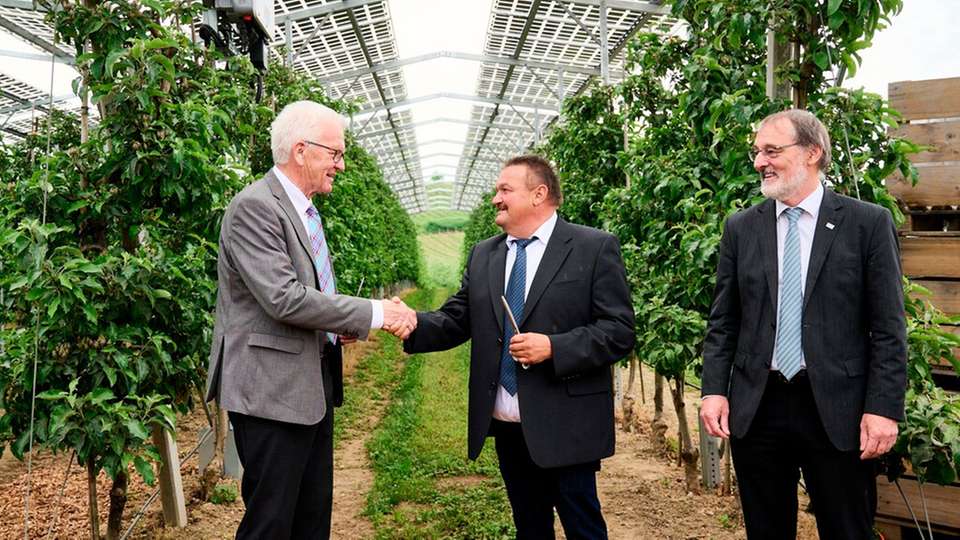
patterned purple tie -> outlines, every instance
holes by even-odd
[[[322,224],[319,214],[312,205],[305,211],[308,218],[308,228],[320,289],[323,293],[331,295],[336,294],[336,287],[329,250],[326,242]],[[336,343],[337,339],[336,334],[327,332],[328,337],[331,343]]]

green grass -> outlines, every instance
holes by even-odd
[[[352,375],[345,381],[344,404],[336,410],[334,428],[334,443],[337,447],[346,434],[361,428],[361,424],[373,408],[374,403],[386,400],[390,397],[390,391],[399,382],[402,372],[402,363],[398,359],[403,353],[398,339],[384,332],[378,332],[379,347],[360,359]]]
[[[467,386],[469,363],[469,350],[465,345],[451,351],[408,357],[384,418],[368,444],[375,477],[368,499],[366,512],[376,526],[376,538],[403,539],[439,538],[466,539],[512,538],[514,534],[507,498],[500,479],[492,443],[487,445],[479,460],[472,462],[466,456]],[[422,310],[439,304],[450,290],[416,291],[407,298],[407,303]]]
[[[418,239],[423,260],[424,276],[422,280],[426,288],[437,288],[441,287],[454,288],[460,287],[460,260],[464,233],[459,231],[428,234],[419,234]]]
[[[432,210],[411,215],[412,220],[420,233],[433,232],[437,230],[462,230],[466,225],[469,219],[469,212],[450,210]]]

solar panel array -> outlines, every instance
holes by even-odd
[[[557,119],[563,98],[582,90],[589,79],[601,75],[600,0],[493,0],[476,93],[470,117],[452,188],[427,190],[415,130],[414,109],[397,105],[409,100],[387,0],[275,0],[276,29],[270,41],[272,62],[284,62],[322,82],[330,96],[355,101],[361,111],[351,121],[351,128],[362,145],[375,156],[383,169],[384,177],[408,212],[415,213],[440,205],[468,211],[491,189],[502,160],[530,148]],[[622,77],[622,51],[624,42],[639,29],[667,32],[676,24],[654,0],[607,0],[606,31],[611,81]],[[0,0],[0,27],[18,35],[46,53],[68,58],[72,51],[54,43],[51,29],[43,22],[43,14],[25,0]],[[3,115],[4,138],[21,138],[44,108],[30,105],[45,98],[45,93],[0,74],[0,111],[17,109],[19,117]]]

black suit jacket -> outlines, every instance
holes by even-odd
[[[548,334],[554,357],[525,370],[517,366],[518,392],[523,432],[533,460],[540,467],[557,467],[599,460],[614,453],[614,420],[610,365],[626,355],[634,345],[634,314],[618,242],[613,235],[591,228],[570,224],[558,219],[528,294],[522,320],[517,322],[521,331]],[[461,288],[438,311],[418,314],[418,327],[403,346],[408,353],[437,351],[452,348],[472,338],[468,420],[469,458],[477,459],[489,430],[498,386],[504,315],[500,298],[505,287],[506,235],[502,234],[479,243],[472,249],[463,275]]]
[[[890,213],[884,208],[825,190],[815,230],[804,290],[802,332],[804,359],[818,411],[831,443],[843,452],[859,448],[859,423],[864,412],[902,420],[906,382],[906,341],[902,281],[896,232]],[[733,437],[745,436],[755,415],[767,381],[774,349],[777,315],[778,269],[775,202],[769,200],[731,216],[726,222],[720,248],[716,287],[704,348],[703,395],[719,394],[728,396],[730,404],[730,427]]]

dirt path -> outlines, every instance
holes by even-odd
[[[598,487],[611,539],[628,540],[651,538],[671,540],[703,539],[732,540],[745,538],[737,496],[720,496],[710,493],[695,495],[686,493],[682,469],[675,464],[676,457],[665,456],[661,450],[653,447],[650,429],[653,416],[653,393],[654,383],[652,370],[644,366],[643,372],[647,403],[641,403],[639,385],[636,389],[635,411],[639,419],[640,430],[628,433],[618,431],[616,456],[603,461],[603,469],[598,478]],[[691,389],[686,392],[686,410],[695,445],[699,444],[696,430],[699,398],[699,391]],[[664,418],[668,426],[666,437],[677,440],[677,420],[668,389],[664,388]],[[801,511],[799,518],[798,540],[814,540],[818,538],[812,516]],[[806,505],[806,498],[801,497],[801,509]],[[627,378],[624,370],[624,386]]]

